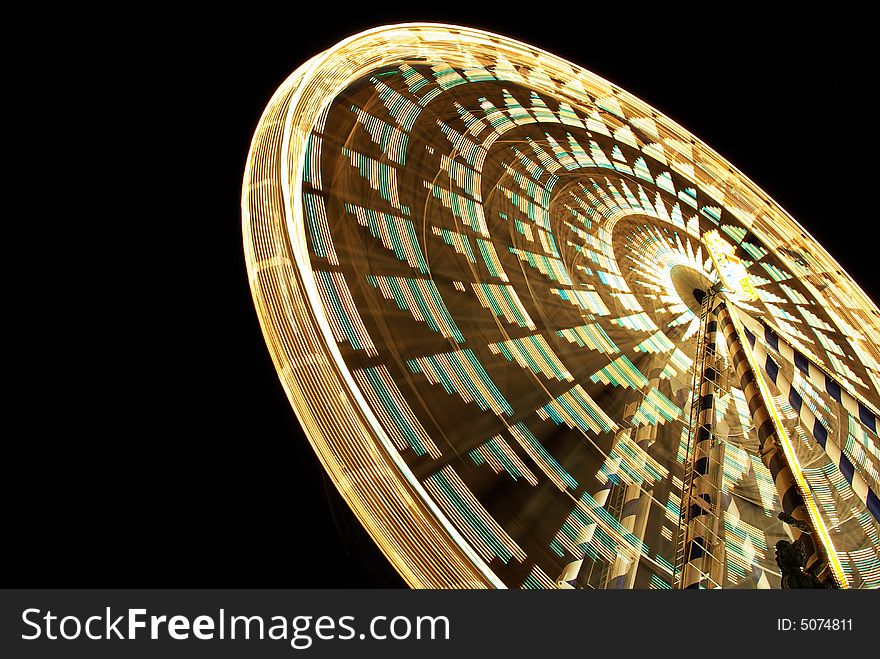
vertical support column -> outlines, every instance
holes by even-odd
[[[711,459],[710,478],[713,488],[713,500],[715,504],[715,511],[713,518],[711,541],[711,551],[708,557],[712,562],[705,566],[710,582],[714,587],[723,587],[726,576],[726,546],[724,534],[724,510],[722,504],[723,478],[725,443],[716,439],[713,432],[713,446],[711,450]]]
[[[781,444],[780,434],[783,430],[771,413],[762,391],[737,330],[731,311],[722,304],[718,313],[721,330],[724,334],[735,370],[748,404],[754,426],[757,430],[762,463],[770,470],[784,512],[805,524],[813,532],[805,533],[795,526],[789,526],[795,540],[802,540],[807,557],[806,564],[807,571],[819,566],[819,562],[825,560],[822,554],[828,552],[816,541],[819,536],[809,513],[806,502]]]
[[[645,489],[638,484],[633,484],[626,487],[620,521],[625,528],[636,536],[643,539],[651,507],[651,501],[653,494],[653,490]],[[608,587],[612,589],[633,589],[640,562],[637,558],[631,562],[627,562],[618,557],[613,565]],[[638,447],[647,453],[649,448],[656,440],[657,432],[657,425],[644,425],[638,427],[635,433],[635,441]],[[659,386],[662,367],[651,369],[648,390]]]
[[[826,453],[828,457],[837,467],[855,494],[875,519],[880,521],[880,499],[864,477],[848,458],[837,441],[827,433],[825,426],[819,421],[793,385],[793,381],[778,370],[773,358],[757,339],[756,335],[749,330],[747,321],[743,320],[746,342],[756,363],[797,413],[804,428],[811,433],[817,443]],[[815,380],[821,379],[820,390],[831,392],[839,392],[835,398],[849,414],[859,414],[858,404],[849,394],[849,406],[843,404],[845,391],[837,384],[836,391],[833,385],[829,386],[830,377],[810,362],[807,370],[812,371],[807,375],[815,385]],[[782,343],[778,336],[768,328],[764,328],[765,337],[771,337],[777,347]],[[873,420],[874,414],[862,408],[866,412]]]
[[[703,348],[704,353],[703,370],[699,387],[699,413],[696,421],[697,429],[691,461],[693,475],[690,488],[683,498],[682,505],[686,507],[687,522],[685,540],[684,567],[681,584],[684,589],[697,589],[705,579],[707,560],[711,560],[711,550],[716,502],[716,488],[710,474],[712,441],[715,410],[715,390],[718,374],[716,366],[716,337],[718,322],[712,305],[716,302],[713,295],[702,303],[709,305]]]
[[[583,570],[583,563],[586,553],[579,559],[568,563],[557,578],[557,586],[561,588],[588,587],[589,574]],[[609,479],[593,496],[599,507],[605,507],[615,483]],[[595,523],[590,523],[585,529],[577,541],[578,546],[591,542],[597,526]]]

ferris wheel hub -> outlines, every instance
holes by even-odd
[[[700,312],[701,303],[707,292],[713,284],[706,275],[693,268],[686,265],[674,265],[670,272],[670,278],[674,288],[683,303],[698,316]]]

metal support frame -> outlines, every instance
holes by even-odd
[[[694,589],[720,586],[722,571],[717,564],[722,548],[718,546],[719,490],[718,481],[720,475],[714,436],[715,397],[718,372],[716,361],[716,344],[717,320],[713,311],[718,301],[716,288],[712,287],[701,300],[700,322],[692,386],[688,439],[674,563],[673,586],[682,589]]]
[[[744,392],[759,440],[762,461],[770,471],[784,512],[802,524],[789,526],[795,541],[802,540],[806,550],[806,568],[819,576],[831,581],[836,588],[848,588],[848,583],[830,537],[809,488],[768,386],[744,336],[743,326],[731,304],[723,303],[719,308],[719,321],[731,354],[734,367],[740,380],[740,387]],[[809,532],[802,531],[803,526],[809,527]]]
[[[717,582],[723,571],[713,570],[711,561],[718,560],[717,551],[713,552],[708,515],[719,517],[717,488],[712,487],[713,477],[709,468],[713,443],[714,399],[718,373],[715,362],[715,331],[723,334],[759,438],[761,458],[770,471],[784,512],[800,523],[790,527],[795,540],[801,540],[806,549],[808,569],[833,581],[835,587],[846,588],[848,584],[830,538],[809,489],[768,387],[743,335],[743,329],[734,309],[715,286],[708,291],[701,303],[700,325],[694,369],[688,439],[673,575],[673,588],[699,588],[704,582],[720,586]]]

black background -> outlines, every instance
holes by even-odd
[[[22,286],[41,312],[22,325],[38,346],[24,352],[28,376],[19,387],[28,406],[7,411],[8,418],[26,422],[6,440],[28,449],[25,459],[4,461],[15,490],[8,504],[15,514],[3,534],[16,556],[5,576],[9,586],[346,587],[403,585],[339,498],[300,431],[264,346],[248,290],[241,245],[240,216],[241,179],[249,142],[264,105],[280,83],[307,58],[360,30],[385,23],[426,20],[481,27],[542,47],[604,76],[671,116],[743,170],[816,236],[876,301],[879,288],[875,267],[875,107],[867,102],[876,79],[876,38],[866,34],[871,22],[848,4],[824,5],[823,14],[800,5],[717,3],[704,8],[656,2],[647,9],[631,3],[521,3],[507,14],[474,8],[425,10],[294,2],[275,6],[244,2],[239,8],[70,10],[37,18],[24,62],[38,101],[26,100],[40,126],[20,131],[39,161],[26,173],[40,188],[18,221],[36,233],[22,250],[31,262]]]

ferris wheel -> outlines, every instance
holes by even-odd
[[[402,577],[413,587],[612,588],[772,588],[811,585],[850,588],[880,587],[880,438],[880,312],[811,235],[743,174],[690,133],[636,97],[582,68],[529,45],[475,29],[436,24],[407,24],[378,28],[353,36],[302,65],[278,88],[259,122],[248,157],[242,196],[244,245],[252,294],[267,345],[286,393],[323,466],[357,517]]]

